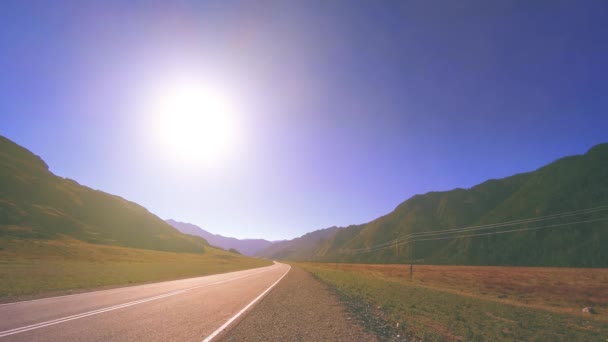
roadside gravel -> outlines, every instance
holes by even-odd
[[[320,282],[307,272],[293,266],[288,275],[250,312],[235,326],[218,339],[222,341],[377,341],[375,336],[365,331],[357,322],[356,318],[349,315],[346,309],[324,284]]]

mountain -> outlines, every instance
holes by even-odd
[[[93,244],[110,245],[161,251],[203,253],[208,243],[202,238],[183,234],[141,206],[117,196],[83,186],[72,180],[59,177],[50,172],[47,165],[43,160],[26,149],[5,138],[0,135],[0,239],[13,240],[48,240],[73,239]]]
[[[416,195],[397,206],[392,212],[368,223],[335,230],[312,244],[308,236],[316,236],[317,231],[259,252],[260,256],[283,259],[376,263],[400,263],[416,260],[428,263],[486,265],[608,267],[608,221],[580,222],[608,218],[608,210],[601,210],[540,221],[515,224],[502,228],[498,227],[449,235],[430,235],[442,230],[491,224],[564,213],[608,205],[608,144],[599,144],[583,155],[565,157],[532,172],[524,173],[501,179],[489,180],[471,188]],[[397,239],[402,238],[417,233],[418,237],[414,242],[392,243]],[[519,230],[505,234],[493,234],[501,230]],[[485,235],[454,238],[456,236],[476,234],[489,233]],[[549,226],[544,229],[529,229],[541,226]]]
[[[341,228],[335,227],[330,227],[312,232],[291,240],[277,242],[268,247],[257,252],[255,255],[276,259],[315,260],[317,256],[327,252],[323,250],[326,241],[336,235]]]
[[[245,255],[254,256],[259,251],[273,245],[273,242],[262,239],[238,239],[210,233],[199,227],[193,224],[175,221],[169,218],[166,222],[183,233],[202,237],[214,246],[220,247],[227,250],[234,249]]]

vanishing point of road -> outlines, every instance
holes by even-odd
[[[289,265],[276,263],[271,266],[235,272],[100,291],[21,302],[0,305],[0,341],[145,341],[209,341],[217,336],[267,293],[285,276],[290,269]]]

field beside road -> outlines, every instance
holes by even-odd
[[[252,258],[210,247],[206,248],[204,253],[187,253],[167,252],[85,243],[80,241],[67,239],[63,240],[0,240],[0,302],[5,302],[32,298],[41,296],[65,294],[79,291],[177,279],[241,270],[270,265],[271,261]]]
[[[378,265],[299,263],[299,265],[336,289],[342,296],[344,300],[361,302],[374,309],[361,314],[379,313],[393,325],[400,336],[415,336],[419,338],[457,340],[602,340],[608,339],[608,292],[605,285],[608,281],[608,269],[535,268],[505,267],[431,266],[414,265],[412,282],[409,277],[409,265]],[[597,313],[593,315],[581,313],[581,309],[587,306],[593,306]]]

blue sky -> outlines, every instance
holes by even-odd
[[[300,1],[191,2],[117,1],[1,1],[0,14],[0,133],[40,155],[56,174],[135,201],[161,217],[195,223],[212,232],[234,237],[289,238],[320,228],[367,222],[388,212],[414,194],[474,185],[487,179],[533,170],[562,156],[583,153],[593,145],[608,141],[608,43],[607,6],[605,1]],[[163,84],[163,78],[174,71],[199,73],[209,82],[230,84],[243,109],[239,118],[244,129],[239,149],[225,162],[205,168],[152,147],[149,118],[136,110],[150,84]]]

